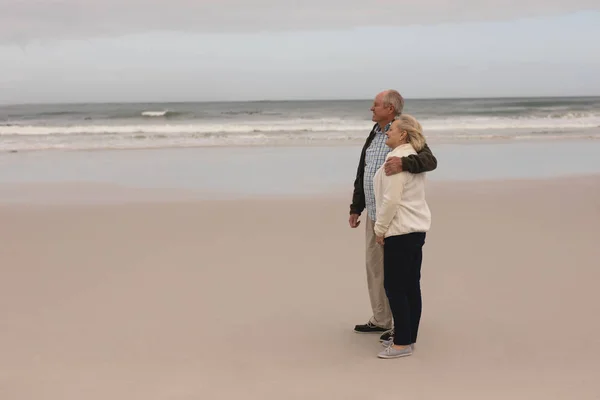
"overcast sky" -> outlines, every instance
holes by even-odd
[[[382,89],[397,88],[408,98],[449,97],[600,95],[600,0],[431,0],[409,1],[305,0],[301,1],[249,0],[101,0],[0,0],[0,103],[140,101],[177,101],[369,98]]]

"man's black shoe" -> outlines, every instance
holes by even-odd
[[[377,326],[373,324],[369,321],[367,324],[361,325],[356,325],[354,329],[355,332],[360,333],[380,333],[388,331],[388,329]]]
[[[392,328],[381,335],[380,340],[380,342],[386,342],[388,341],[394,337],[394,329]]]

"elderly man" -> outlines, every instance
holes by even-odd
[[[366,260],[367,282],[371,306],[373,314],[366,324],[356,325],[354,330],[359,333],[381,333],[380,340],[384,341],[388,340],[393,336],[392,323],[392,315],[384,288],[383,247],[376,243],[376,237],[374,233],[374,223],[376,218],[375,199],[373,184],[373,178],[377,170],[385,163],[384,167],[386,175],[391,175],[404,171],[412,173],[420,173],[435,170],[438,162],[427,145],[418,154],[400,158],[392,156],[388,161],[384,161],[390,149],[385,143],[386,139],[385,133],[389,128],[393,120],[403,112],[404,100],[396,90],[387,90],[376,95],[372,108],[372,120],[376,123],[372,129],[362,150],[358,167],[350,209],[349,224],[351,228],[357,228],[360,223],[359,218],[364,209],[367,208],[366,225]]]

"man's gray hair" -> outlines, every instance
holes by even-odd
[[[383,106],[389,106],[391,105],[394,109],[397,116],[401,115],[404,107],[404,100],[398,91],[394,90],[389,90],[384,93],[383,99]]]

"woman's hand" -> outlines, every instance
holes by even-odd
[[[376,241],[378,244],[383,246],[384,244],[384,236],[376,236]]]

